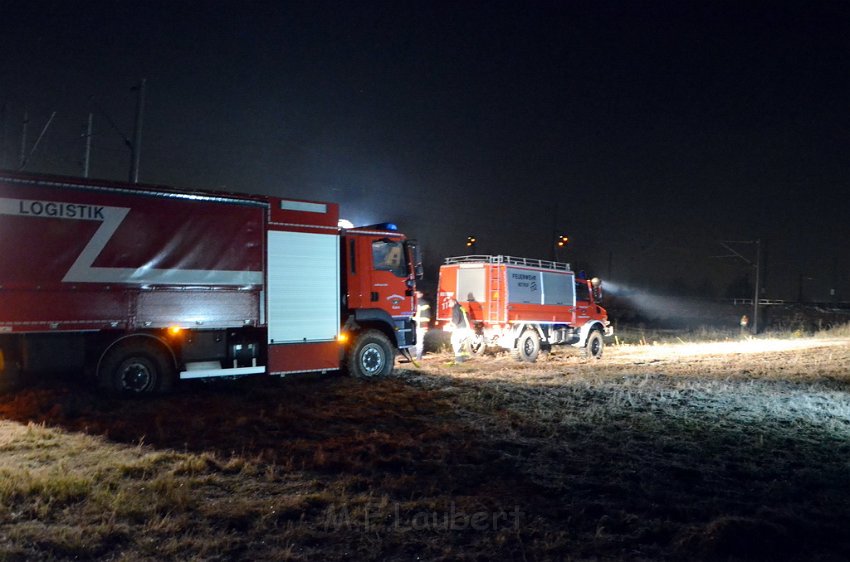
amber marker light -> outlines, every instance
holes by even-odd
[[[174,336],[180,335],[183,329],[179,326],[172,326],[168,328],[168,331],[169,335]]]
[[[337,337],[337,341],[341,344],[345,344],[348,340],[349,338],[347,333],[340,333]]]

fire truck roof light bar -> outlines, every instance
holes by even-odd
[[[355,227],[361,229],[383,230],[386,231],[398,231],[398,227],[395,223],[387,222]]]
[[[445,264],[449,265],[453,264],[468,263],[482,263],[514,265],[540,268],[564,271],[570,271],[570,267],[569,263],[544,260],[501,255],[469,255],[465,256],[461,256],[445,258]]]

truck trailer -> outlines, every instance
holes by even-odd
[[[168,391],[177,380],[262,374],[272,375],[345,369],[355,376],[385,375],[393,369],[395,353],[414,346],[415,281],[421,272],[415,243],[388,224],[345,229],[339,226],[339,207],[334,203],[9,172],[0,172],[0,371],[81,370],[101,387],[116,393],[136,395]]]
[[[468,345],[474,354],[484,353],[489,346],[510,350],[519,361],[535,362],[541,352],[548,352],[553,345],[570,345],[584,349],[589,357],[598,359],[602,355],[605,337],[614,335],[604,307],[600,305],[602,294],[599,279],[585,279],[575,274],[567,263],[499,255],[470,255],[446,258],[439,272],[437,319],[442,326],[451,323],[453,297],[466,310],[472,334]]]

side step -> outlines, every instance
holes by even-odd
[[[238,367],[223,369],[218,361],[208,361],[206,362],[196,362],[186,364],[187,370],[179,373],[180,380],[189,379],[213,377],[226,376],[238,376],[254,374],[261,374],[266,372],[266,366]]]

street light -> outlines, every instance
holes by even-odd
[[[559,261],[561,258],[560,254],[560,250],[566,248],[570,238],[566,235],[562,234],[556,237],[554,249],[554,255],[555,253],[554,261]]]
[[[477,238],[473,235],[471,235],[467,237],[467,239],[466,246],[472,251],[474,252],[477,242]]]

